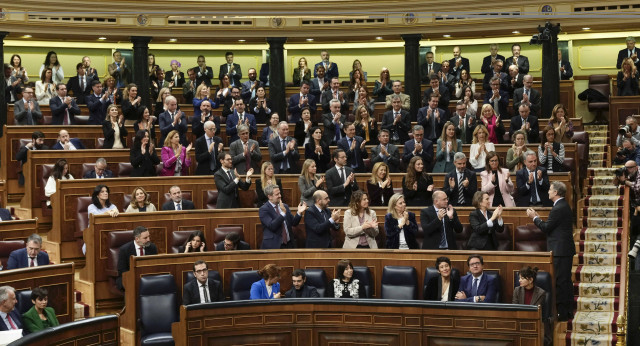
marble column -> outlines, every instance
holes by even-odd
[[[269,44],[270,53],[269,56],[269,97],[272,103],[272,109],[279,114],[281,121],[287,121],[287,101],[285,93],[285,73],[284,50],[284,44],[288,38],[284,37],[270,37],[266,39]]]
[[[421,107],[421,93],[419,63],[419,53],[421,34],[408,34],[401,36],[405,42],[405,58],[404,93],[410,96],[411,106],[410,113],[411,121],[416,121],[418,109]]]

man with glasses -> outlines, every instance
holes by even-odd
[[[216,208],[221,209],[239,208],[238,193],[238,188],[247,191],[251,184],[251,176],[254,172],[254,168],[250,168],[243,179],[233,167],[233,160],[231,155],[227,151],[219,156],[221,167],[221,169],[218,169],[214,175],[214,179],[218,192],[218,196]]]
[[[45,251],[41,251],[42,243],[42,239],[39,235],[34,233],[27,238],[26,248],[15,250],[11,252],[7,263],[7,269],[15,269],[33,267],[46,265],[50,264],[48,255]]]
[[[197,260],[193,266],[193,273],[195,280],[191,280],[186,284],[184,285],[183,294],[183,305],[187,305],[213,302],[224,301],[224,296],[222,290],[222,286],[220,282],[216,280],[209,280],[208,273],[208,266],[206,262],[202,260]]]
[[[195,173],[195,175],[212,175],[221,167],[218,159],[223,149],[223,143],[221,137],[215,136],[216,126],[213,121],[206,121],[203,126],[204,130],[204,134],[195,141],[195,156],[198,163]]]
[[[88,171],[84,174],[83,179],[96,179],[113,178],[113,172],[107,168],[107,163],[106,159],[102,158],[98,158],[95,163],[94,170]]]
[[[224,241],[217,244],[215,250],[218,251],[223,251],[244,250],[251,250],[250,245],[246,242],[241,240],[240,235],[236,232],[229,232],[225,237]]]
[[[508,114],[509,94],[504,90],[501,89],[501,82],[499,77],[491,77],[490,82],[489,81],[491,90],[490,90],[485,93],[484,104],[490,104],[493,108],[497,116],[506,117]]]
[[[26,86],[23,91],[23,98],[19,100],[14,103],[14,120],[16,125],[37,125],[37,121],[42,118],[42,113],[39,107],[37,100],[34,96],[33,88]]]
[[[463,228],[456,212],[451,204],[449,204],[449,199],[446,193],[442,191],[435,191],[432,196],[433,198],[433,205],[425,208],[421,210],[421,226],[424,232],[423,249],[457,250],[454,232],[461,233]]]
[[[480,303],[478,302],[497,303],[497,287],[496,278],[483,274],[483,257],[480,255],[469,255],[467,262],[470,273],[462,277],[460,281],[460,290],[456,293],[455,298],[456,301],[462,301]]]

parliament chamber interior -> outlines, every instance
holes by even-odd
[[[0,91],[0,339],[2,345],[504,345],[640,345],[640,179],[640,61],[636,45],[640,1],[533,1],[496,4],[472,0],[462,2],[329,0],[309,1],[175,1],[91,3],[35,0],[21,3],[0,3],[0,49],[6,79]]]

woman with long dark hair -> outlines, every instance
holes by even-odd
[[[426,284],[423,296],[424,296],[424,300],[437,301],[455,301],[455,295],[458,291],[460,281],[460,277],[457,271],[452,271],[451,260],[447,257],[441,256],[436,259],[436,268],[438,271],[439,275],[431,278]]]
[[[46,205],[50,207],[50,202],[49,197],[56,192],[56,180],[73,180],[74,178],[69,172],[69,165],[65,159],[60,159],[55,163],[44,189],[45,195],[47,198]]]
[[[429,206],[433,204],[432,197],[434,189],[434,185],[433,178],[424,171],[424,160],[419,156],[414,156],[410,161],[407,167],[407,171],[402,181],[403,196],[408,206]]]
[[[186,242],[178,249],[179,253],[202,252],[206,251],[206,243],[204,234],[201,230],[196,230],[190,234]]]
[[[344,212],[343,227],[345,234],[345,238],[343,248],[355,249],[358,248],[369,248],[374,249],[378,248],[375,238],[379,232],[376,212],[369,208],[369,203],[368,194],[361,190],[356,190],[352,194],[348,209]]]
[[[64,80],[64,73],[62,67],[59,62],[57,55],[54,51],[49,51],[46,56],[45,60],[39,71],[39,74],[42,75],[42,72],[47,68],[52,69],[52,80],[54,85],[60,83]]]
[[[131,177],[136,177],[155,176],[157,175],[155,166],[161,162],[157,155],[155,150],[155,146],[150,139],[149,130],[139,130],[136,134],[133,145],[130,150],[130,161],[133,167],[131,174]]]

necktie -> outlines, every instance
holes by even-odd
[[[231,181],[235,180],[234,179],[232,175],[230,170],[228,170],[227,173],[230,180]]]
[[[282,229],[282,242],[283,244],[287,244],[288,242],[288,234],[286,226],[286,220],[283,220]],[[280,210],[277,205],[274,206],[277,215],[280,215]]]
[[[181,205],[181,203],[176,203],[176,210],[182,210]]]
[[[214,148],[211,152],[210,170],[215,170],[216,166],[216,148]],[[209,138],[209,145],[213,144],[214,142],[213,138]]]
[[[428,75],[427,73],[428,77],[431,73],[433,69],[432,68],[432,64],[429,64],[428,67]]]
[[[31,101],[28,101],[25,105],[25,107],[27,111],[27,125],[33,125],[33,119],[30,107],[31,103]]]
[[[247,156],[245,158],[245,169],[248,171],[250,169],[251,165],[251,152],[249,152]],[[247,150],[248,150],[248,142],[246,143],[244,143],[244,149]]]
[[[84,76],[80,77],[80,90],[83,91],[84,91],[85,87],[83,86],[85,85],[84,82]]]
[[[208,295],[208,290],[206,285],[204,284],[201,285],[203,291],[204,301],[206,303],[210,302]]]
[[[144,249],[141,245],[139,248],[140,254],[140,256],[144,256]]]
[[[30,263],[29,267],[34,267],[35,265],[34,261],[34,257],[30,257]]]
[[[281,163],[281,170],[286,171],[288,168],[288,164],[287,159],[285,156],[283,160]],[[287,144],[286,139],[282,139],[282,148],[283,154],[286,149]]]
[[[243,118],[243,114],[239,114],[239,119],[240,123],[243,123],[244,122]]]
[[[533,173],[534,178],[533,185],[531,188],[531,201],[533,204],[537,203],[538,198],[537,197],[537,193],[536,186],[537,188],[536,179],[537,178],[535,172],[531,172],[529,173]]]
[[[13,322],[10,316],[9,315],[8,313],[7,316],[7,320],[8,320],[12,330],[18,329],[17,328]]]
[[[460,206],[464,205],[465,202],[464,197],[464,187],[462,183],[464,178],[464,176],[463,174],[459,174],[458,189],[458,205]]]
[[[442,223],[442,231],[441,240],[439,246],[440,249],[448,249],[448,245],[446,227],[446,220],[443,216]],[[436,213],[437,215],[437,210]]]
[[[343,166],[340,170],[340,176],[343,183],[346,181],[345,170],[344,172],[344,168]]]
[[[65,115],[63,121],[63,125],[69,125],[70,122],[69,111],[67,106],[65,109]],[[61,100],[64,106],[64,99],[61,98]]]
[[[478,278],[474,278],[473,284],[472,287],[472,296],[477,296],[478,280]]]
[[[334,124],[335,126],[335,139],[336,145],[337,143],[340,139],[340,128],[338,124]],[[333,114],[332,115],[333,117]]]

